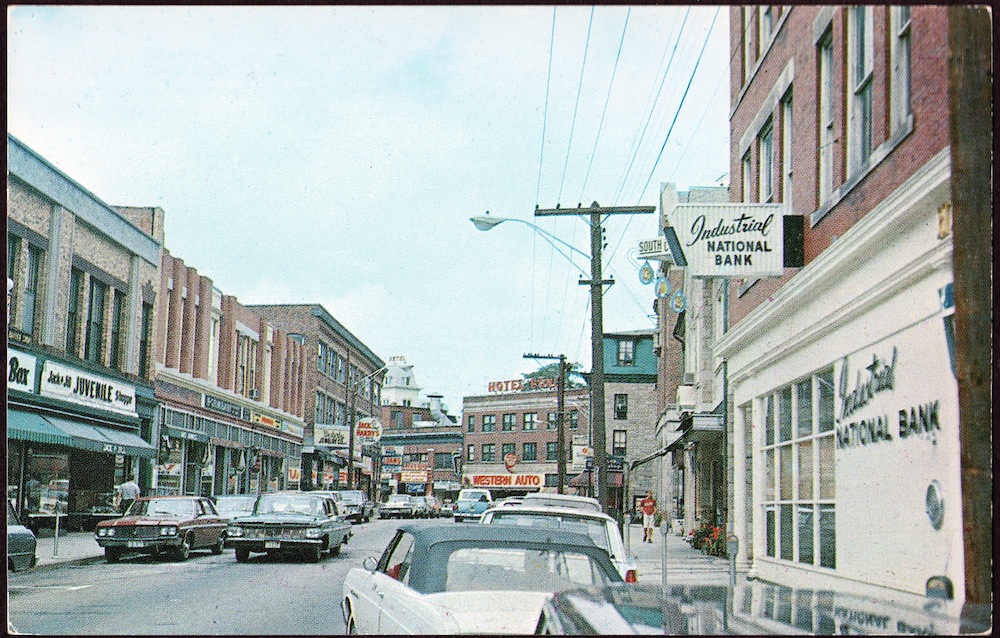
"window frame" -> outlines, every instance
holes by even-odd
[[[634,339],[618,339],[617,365],[623,367],[631,367],[636,365],[635,347],[636,343]]]
[[[896,132],[906,123],[912,112],[912,7],[908,5],[890,7],[890,32],[892,39],[892,45],[890,50],[891,88],[890,94],[891,110],[891,132]]]
[[[612,455],[619,456],[623,456],[627,455],[627,436],[628,432],[627,429],[613,429],[612,444]]]
[[[103,346],[104,316],[109,288],[107,284],[92,276],[90,280],[90,288],[87,306],[87,322],[84,343],[84,359],[100,365]]]
[[[874,147],[874,6],[849,6],[848,31],[848,105],[850,128],[848,147],[849,168],[852,175],[859,173],[869,163]]]
[[[516,429],[517,421],[517,413],[505,413],[502,415],[501,428],[501,432],[511,432]]]
[[[628,420],[628,393],[614,393],[613,406],[614,420]]]
[[[829,202],[834,191],[834,145],[836,141],[834,128],[836,99],[834,95],[835,59],[833,51],[832,32],[828,32],[819,40],[817,55],[818,65],[818,92],[817,100],[818,108],[818,177],[817,182],[818,200],[821,205]]]
[[[521,461],[527,463],[537,462],[538,458],[537,447],[537,442],[532,441],[528,441],[522,443],[522,450]]]
[[[537,412],[527,412],[522,414],[522,431],[537,431]]]
[[[482,417],[482,424],[481,433],[491,433],[495,431],[496,423],[496,414],[484,414]]]
[[[774,140],[773,119],[769,117],[758,133],[758,203],[768,203],[774,200],[774,152]]]

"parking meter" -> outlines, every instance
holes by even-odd
[[[729,535],[726,539],[726,553],[730,560],[730,585],[735,588],[736,578],[736,557],[739,551],[739,538],[735,535]]]

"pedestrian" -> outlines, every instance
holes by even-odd
[[[643,515],[644,542],[653,543],[653,530],[655,522],[655,516],[657,509],[656,499],[652,495],[651,490],[647,490],[646,497],[641,500],[639,504]]]
[[[134,480],[134,476],[130,473],[127,477],[127,481],[118,486],[116,498],[116,505],[124,515],[139,496],[141,492],[139,487]]]

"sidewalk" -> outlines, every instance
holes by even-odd
[[[98,558],[103,558],[104,552],[95,539],[93,532],[81,532],[77,531],[69,532],[60,531],[57,544],[53,529],[42,529],[37,536],[36,554],[37,562],[35,569],[40,569],[56,565],[82,562]]]
[[[688,542],[681,537],[671,533],[664,535],[658,529],[654,530],[654,543],[642,543],[643,531],[640,524],[631,524],[629,531],[631,542],[625,537],[627,553],[636,559],[639,583],[658,585],[662,583],[662,573],[664,541],[666,541],[667,557],[667,583],[681,585],[728,585],[730,577],[730,561],[723,557],[709,556],[700,550],[692,548]]]

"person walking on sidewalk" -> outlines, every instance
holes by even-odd
[[[643,542],[653,543],[653,529],[655,525],[655,516],[657,509],[656,499],[652,495],[651,490],[647,490],[646,497],[641,500],[639,504],[643,515],[643,523],[644,537]]]
[[[117,488],[116,503],[123,515],[127,512],[130,507],[140,495],[140,487],[135,483],[133,475],[129,474],[126,481]]]

